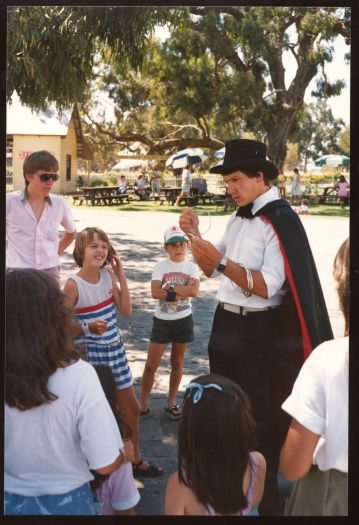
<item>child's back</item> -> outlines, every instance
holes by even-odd
[[[209,374],[197,378],[188,385],[185,395],[182,420],[179,427],[178,442],[178,471],[170,477],[167,487],[165,507],[167,515],[257,515],[257,508],[263,495],[266,463],[261,453],[252,451],[255,445],[255,426],[248,397],[240,387],[228,379],[216,374]]]

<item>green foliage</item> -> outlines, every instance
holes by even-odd
[[[286,159],[284,167],[284,169],[289,170],[291,170],[296,167],[300,164],[298,144],[294,144],[289,142],[288,144],[287,142],[287,150]]]
[[[117,185],[120,176],[118,172],[114,171],[109,171],[104,174],[104,175],[108,184],[108,185],[113,186]]]
[[[305,165],[310,157],[314,159],[325,154],[333,154],[340,153],[339,141],[340,133],[345,126],[343,119],[335,119],[330,108],[324,99],[314,104],[304,104],[298,114],[296,124],[292,131],[290,136],[291,140],[297,144],[300,155]]]
[[[164,8],[128,7],[99,7],[13,6],[8,9],[8,97],[16,90],[22,102],[36,108],[45,109],[48,101],[54,101],[59,109],[67,108],[76,102],[84,102],[89,94],[88,85],[93,75],[94,56],[101,52],[102,46],[106,46],[123,61],[135,68],[140,68],[146,46],[146,38],[157,23],[164,23],[167,12]]]
[[[329,97],[339,93],[344,84],[339,80],[329,85],[324,75],[326,63],[332,60],[334,38],[339,34],[350,40],[348,10],[334,8],[206,6],[182,7],[96,7],[14,6],[9,9],[8,67],[8,92],[10,97],[16,88],[22,101],[35,107],[43,107],[49,101],[55,101],[59,109],[81,101],[83,112],[91,116],[85,130],[98,156],[104,160],[117,143],[122,147],[140,141],[149,153],[168,153],[191,145],[216,149],[226,140],[249,132],[268,143],[268,155],[281,169],[285,157],[288,134],[293,130],[298,112],[302,106],[307,87],[319,70],[323,73],[317,84],[316,92],[319,97]],[[106,91],[115,107],[116,122],[104,122],[105,115],[96,115],[96,108],[91,99],[95,88]],[[289,88],[285,87],[282,54],[290,49],[297,57],[298,71]],[[150,38],[157,24],[166,25],[171,35],[164,43],[158,43]]]
[[[102,178],[92,178],[90,181],[90,185],[91,187],[100,186],[108,186],[108,182]]]
[[[348,126],[339,134],[339,138],[338,143],[340,151],[340,153],[345,155],[350,156],[350,126]]]

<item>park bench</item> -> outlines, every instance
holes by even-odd
[[[124,202],[129,203],[129,195],[127,194],[119,194],[117,195],[113,195],[103,196],[100,198],[103,202],[105,204],[112,205],[113,203],[122,205]]]
[[[81,205],[84,199],[83,192],[81,191],[76,191],[68,193],[66,195],[72,197],[73,201],[73,204],[76,204],[78,201],[80,205]]]
[[[322,194],[318,196],[319,198],[319,204],[323,204],[331,202],[337,202],[337,189],[334,187],[325,187]]]

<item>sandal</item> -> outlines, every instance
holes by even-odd
[[[183,414],[183,411],[181,407],[177,404],[176,404],[169,407],[165,407],[165,411],[170,419],[175,420],[177,420],[181,418]]]
[[[132,464],[134,477],[142,476],[147,477],[157,477],[162,475],[163,473],[163,469],[157,465],[153,464],[154,463],[148,462],[150,466],[146,469],[141,469],[139,468],[141,464],[143,464],[144,459],[141,459],[138,463],[134,464]]]
[[[140,420],[145,419],[150,413],[150,408],[148,408],[145,410],[140,412],[139,416]]]

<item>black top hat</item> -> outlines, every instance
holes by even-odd
[[[224,175],[227,175],[237,170],[261,171],[270,179],[274,179],[278,176],[279,172],[276,166],[266,158],[266,153],[267,149],[265,144],[259,141],[244,139],[233,139],[225,143],[225,153],[223,163],[215,166],[210,169],[210,173],[216,173]]]

